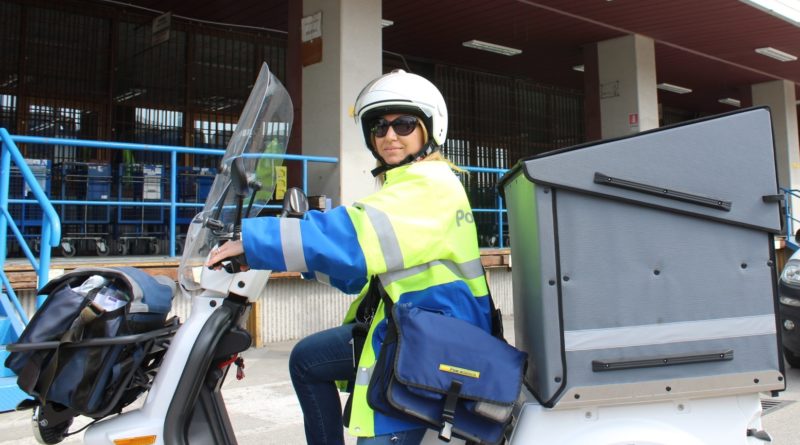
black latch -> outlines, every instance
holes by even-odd
[[[462,385],[461,381],[453,380],[447,392],[442,417],[442,426],[438,436],[441,441],[450,442],[452,435],[452,431],[457,404]]]

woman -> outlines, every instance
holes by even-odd
[[[243,222],[242,241],[227,243],[209,257],[208,265],[244,252],[250,268],[298,271],[348,293],[360,293],[345,317],[343,326],[316,333],[298,342],[290,357],[290,373],[303,413],[308,444],[343,444],[343,420],[360,445],[393,444],[419,444],[426,429],[419,423],[373,411],[366,401],[366,389],[387,328],[380,294],[384,292],[395,303],[417,305],[468,321],[490,332],[490,305],[470,205],[459,180],[437,150],[445,141],[447,129],[447,109],[442,95],[434,85],[422,77],[398,70],[374,80],[363,89],[356,102],[356,117],[367,144],[379,165],[372,173],[382,181],[381,190],[350,206],[341,206],[324,213],[310,211],[303,220],[267,218],[248,219]],[[343,417],[336,381],[350,381],[351,395]],[[360,343],[353,326],[367,326],[363,350],[354,358],[354,346]]]

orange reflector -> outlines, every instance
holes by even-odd
[[[116,439],[113,441],[115,445],[153,445],[156,441],[156,435],[151,435],[147,436],[143,436],[128,438],[124,438]]]

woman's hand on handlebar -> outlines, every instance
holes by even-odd
[[[207,267],[217,270],[222,267],[221,262],[244,254],[243,242],[240,239],[235,241],[230,241],[226,242],[220,246],[215,247],[211,252],[206,262]],[[244,271],[250,268],[241,263],[241,270]]]

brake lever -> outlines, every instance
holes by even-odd
[[[223,266],[223,267],[228,273],[233,274],[241,272],[246,270],[242,270],[242,266],[249,268],[246,262],[245,254],[241,254],[234,257],[228,259],[228,264]]]
[[[249,268],[244,253],[236,256],[223,259],[207,267],[211,270],[215,270],[220,267],[230,274],[233,274],[247,270],[242,270],[242,266]]]
[[[247,263],[245,254],[244,253],[234,256],[225,258],[207,267],[211,270],[215,270],[222,267],[227,273],[233,274],[244,271],[249,270],[249,267]],[[237,232],[235,231],[227,236],[223,237],[219,246],[221,246],[230,241],[238,239]],[[242,266],[248,268],[243,271]]]

